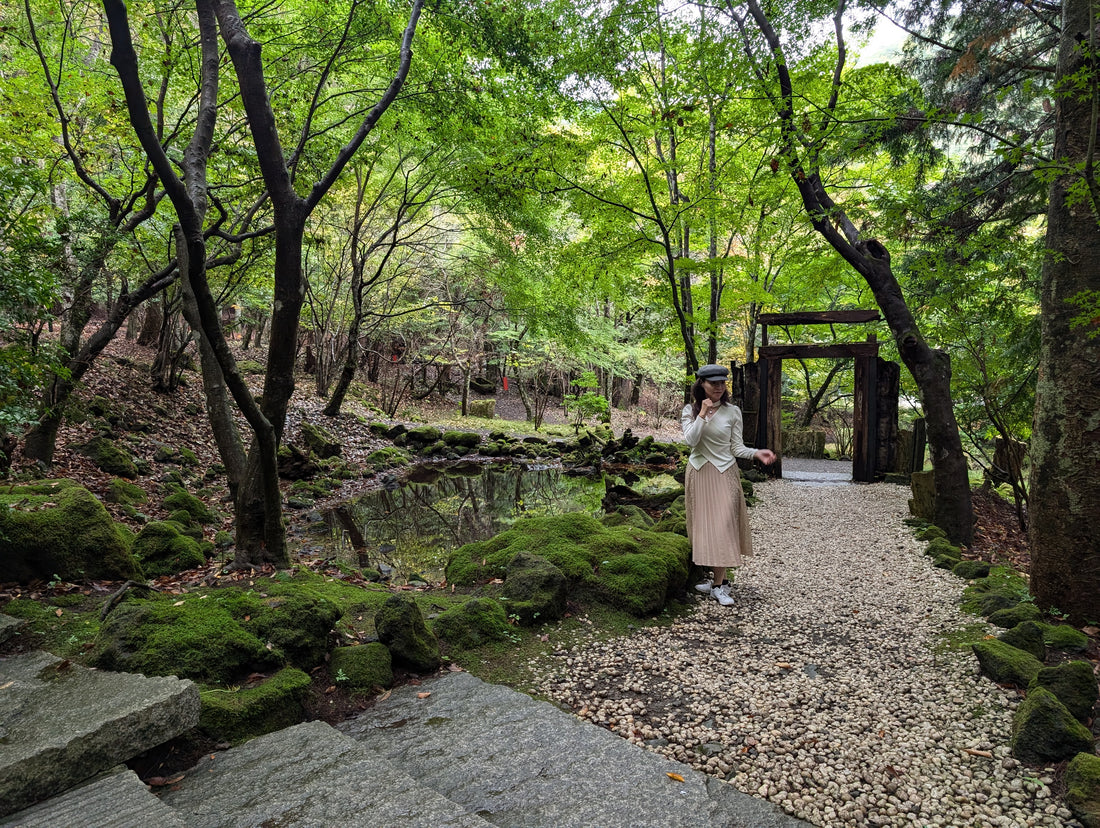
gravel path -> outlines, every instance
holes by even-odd
[[[781,480],[757,486],[760,503],[750,511],[757,555],[738,575],[733,608],[702,597],[695,612],[669,627],[644,630],[629,638],[580,645],[534,664],[538,692],[641,745],[730,781],[738,789],[768,798],[796,816],[823,826],[1078,826],[1051,788],[1054,770],[1027,768],[1010,757],[1007,745],[1016,696],[980,676],[972,654],[944,646],[943,635],[977,622],[957,609],[963,583],[949,573],[933,568],[904,523],[908,490],[894,485],[831,485]]]

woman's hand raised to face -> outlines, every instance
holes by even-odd
[[[718,403],[708,398],[707,398],[702,401],[699,415],[705,419],[719,407]]]

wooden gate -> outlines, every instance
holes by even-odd
[[[781,415],[782,389],[782,361],[789,358],[855,358],[853,430],[853,481],[872,482],[884,472],[892,469],[897,433],[897,401],[900,373],[897,364],[879,359],[879,345],[873,333],[863,343],[795,345],[768,345],[767,325],[844,324],[880,321],[879,312],[872,310],[760,314],[759,321],[762,326],[762,344],[758,350],[759,405],[756,414],[755,447],[772,447],[779,458],[766,472],[776,477],[782,477]]]

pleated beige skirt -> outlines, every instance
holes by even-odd
[[[709,461],[698,471],[688,463],[685,480],[686,526],[694,563],[701,566],[735,567],[742,565],[742,558],[752,556],[752,542],[746,503],[741,485],[739,469],[735,462],[723,474]]]

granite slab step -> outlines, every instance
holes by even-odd
[[[0,644],[4,643],[19,633],[26,624],[24,620],[12,617],[5,614],[0,614]]]
[[[682,828],[706,826],[729,828],[794,828],[806,825],[764,800],[744,794],[727,783],[660,756],[555,707],[503,686],[488,684],[466,673],[449,673],[414,686],[398,688],[388,698],[339,727],[342,731],[391,760],[413,777],[495,825],[531,828]],[[671,778],[670,773],[683,777],[683,782]]]
[[[160,798],[192,828],[250,828],[261,825],[302,828],[382,828],[389,825],[404,828],[490,828],[489,824],[414,780],[390,762],[322,722],[312,721],[265,735],[228,750],[207,756]]]
[[[189,828],[175,812],[159,800],[137,776],[134,772],[120,766],[105,774],[57,796],[0,820],[0,828],[117,828]]]
[[[0,817],[60,793],[194,727],[198,723],[200,704],[198,689],[191,682],[173,677],[146,677],[141,675],[95,671],[41,651],[0,658]]]

